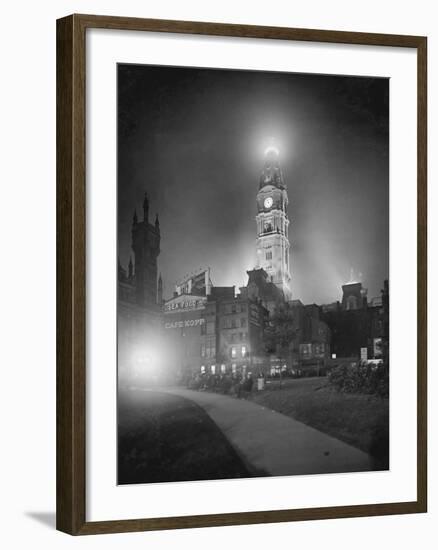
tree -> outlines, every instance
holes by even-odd
[[[292,306],[288,303],[287,303],[277,305],[271,318],[268,329],[266,331],[265,345],[267,353],[275,353],[281,358],[288,359],[292,350],[293,343],[296,337],[298,331]]]

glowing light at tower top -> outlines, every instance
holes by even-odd
[[[279,152],[278,148],[272,145],[269,145],[265,150],[265,156],[271,155],[279,156]]]

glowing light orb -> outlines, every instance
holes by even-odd
[[[266,148],[265,152],[265,156],[271,155],[272,154],[276,156],[279,156],[279,151],[276,147],[272,146],[270,146]]]

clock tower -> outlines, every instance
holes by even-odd
[[[290,247],[288,236],[289,219],[287,211],[288,205],[288,195],[282,172],[279,163],[279,152],[273,147],[269,147],[265,153],[265,162],[260,179],[259,190],[257,196],[257,214],[256,218],[257,230],[256,248],[257,252],[257,268],[262,268],[267,272],[270,281],[274,283],[283,293],[286,300],[292,300],[291,286],[290,263],[289,251]]]

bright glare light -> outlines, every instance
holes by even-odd
[[[276,147],[272,146],[270,146],[266,148],[265,152],[265,156],[267,156],[269,154],[273,153],[277,156],[279,156],[279,151]]]

